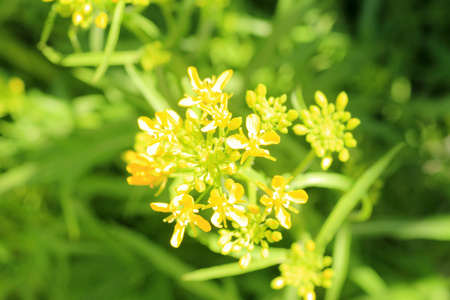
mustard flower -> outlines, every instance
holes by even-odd
[[[244,227],[248,225],[248,219],[245,213],[245,208],[238,204],[246,202],[241,199],[244,194],[244,189],[242,185],[238,183],[235,183],[232,179],[228,179],[225,184],[225,185],[230,192],[228,197],[223,193],[221,194],[218,189],[212,189],[210,197],[207,202],[211,204],[206,205],[203,209],[211,208],[215,211],[211,219],[211,223],[217,227],[222,229],[222,222],[225,228],[227,228],[227,224],[226,220],[228,219],[236,222],[239,226]]]
[[[176,164],[172,163],[166,163],[162,164],[155,161],[155,159],[145,154],[141,153],[137,153],[133,151],[129,151],[126,153],[128,164],[126,169],[132,176],[128,177],[127,180],[128,184],[133,185],[148,185],[151,189],[157,186],[161,186],[156,194],[159,194],[164,188],[168,180],[168,175],[174,172]]]
[[[197,214],[199,210],[204,205],[200,204],[195,204],[193,197],[187,194],[180,194],[174,198],[170,204],[155,202],[150,204],[152,209],[159,212],[169,212],[173,214],[163,220],[169,223],[176,222],[173,235],[170,242],[173,247],[178,248],[180,245],[183,239],[185,231],[185,227],[189,224],[196,235],[195,225],[207,233],[211,230],[211,224],[202,217]]]
[[[328,268],[332,262],[332,258],[328,256],[325,256],[317,250],[313,241],[309,241],[303,245],[295,243],[292,245],[290,254],[287,262],[281,264],[279,268],[282,275],[272,280],[271,287],[275,289],[282,289],[286,284],[297,288],[298,295],[306,300],[315,300],[316,298],[315,287],[322,286],[320,287],[329,288],[332,284],[331,280],[334,274],[333,270]]]
[[[265,210],[264,215],[268,215],[274,209],[276,218],[284,228],[289,229],[291,226],[291,221],[290,214],[285,210],[288,209],[294,213],[298,213],[298,210],[291,206],[290,203],[293,202],[298,204],[302,204],[306,203],[308,199],[308,195],[305,191],[300,189],[289,192],[285,190],[289,188],[288,183],[293,177],[286,179],[282,176],[277,175],[273,177],[271,185],[273,190],[269,188],[260,182],[257,182],[257,184],[266,194],[261,197],[260,202],[266,207]]]
[[[232,117],[232,113],[228,109],[228,98],[230,97],[225,93],[220,96],[220,106],[210,106],[200,103],[199,106],[201,109],[212,117],[212,120],[205,120],[202,122],[205,126],[200,130],[203,132],[208,132],[213,130],[219,127],[224,128],[228,126]]]
[[[220,101],[221,94],[223,89],[228,82],[231,78],[233,72],[231,69],[223,72],[217,79],[213,75],[211,78],[207,78],[201,81],[196,68],[192,66],[188,68],[188,72],[193,90],[198,96],[194,97],[187,95],[179,101],[178,105],[184,107],[190,107],[202,103],[208,105],[210,105]]]
[[[172,110],[168,109],[161,112],[155,112],[155,121],[147,117],[140,117],[138,120],[138,124],[141,130],[145,131],[149,135],[155,140],[149,145],[146,151],[150,156],[155,155],[162,155],[162,150],[163,141],[168,141],[171,147],[172,153],[178,154],[182,151],[182,146],[178,139],[176,135],[178,131],[182,125],[182,120],[178,114]]]
[[[352,118],[350,112],[344,111],[348,101],[348,97],[345,92],[341,92],[337,98],[336,105],[328,102],[325,96],[322,92],[318,91],[315,94],[315,100],[318,106],[314,105],[310,106],[309,110],[305,109],[299,112],[304,124],[298,124],[293,127],[294,133],[298,135],[306,135],[306,139],[311,145],[318,157],[322,158],[321,165],[323,170],[327,170],[333,161],[332,152],[339,152],[338,157],[340,161],[345,162],[349,159],[349,152],[347,148],[351,148],[356,147],[357,143],[353,136],[349,131],[354,129],[360,124],[360,120],[356,118]]]
[[[241,159],[241,164],[250,156],[260,157],[264,157],[275,161],[276,159],[270,155],[269,151],[265,149],[261,149],[259,145],[266,145],[277,144],[280,142],[280,138],[278,134],[274,131],[265,131],[260,129],[261,123],[260,117],[256,114],[252,114],[246,117],[246,126],[248,133],[248,139],[243,133],[242,128],[240,128],[240,133],[231,136],[227,138],[226,143],[233,149],[244,149],[245,151]]]

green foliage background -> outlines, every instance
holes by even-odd
[[[353,216],[348,276],[339,299],[450,299],[450,96],[448,79],[450,75],[450,19],[447,1],[396,0],[338,1],[327,0],[231,1],[201,1],[166,1],[151,5],[140,13],[148,19],[147,31],[136,29],[126,14],[116,49],[130,54],[127,66],[110,66],[104,76],[94,84],[92,79],[102,55],[96,56],[92,67],[75,55],[66,34],[71,20],[58,18],[48,43],[68,59],[52,64],[36,47],[51,4],[32,0],[0,1],[0,299],[297,299],[292,290],[276,291],[270,289],[269,282],[279,274],[276,267],[224,279],[205,281],[183,281],[182,276],[189,271],[236,261],[215,253],[191,238],[186,238],[179,249],[170,248],[171,227],[149,208],[155,192],[145,187],[128,187],[122,153],[133,146],[139,115],[153,116],[155,105],[147,99],[157,99],[174,107],[188,87],[187,66],[196,66],[202,78],[233,68],[234,74],[228,88],[234,95],[230,100],[231,111],[248,113],[244,99],[245,91],[263,83],[267,85],[269,95],[303,96],[306,103],[311,105],[314,92],[321,89],[332,101],[342,89],[349,95],[349,110],[363,122],[355,134],[360,144],[346,165],[334,161],[331,171],[340,171],[355,179],[393,146],[402,140],[406,145],[369,192],[372,217],[359,223],[357,214]],[[294,222],[295,231],[280,244],[287,248],[306,229],[314,236],[342,193],[318,188],[309,188],[310,201]],[[289,133],[273,151],[278,162],[256,160],[256,166],[270,176],[290,172],[309,149],[303,138]],[[144,45],[159,40],[171,56],[170,61],[149,71],[141,70],[138,58]],[[13,93],[7,85],[12,77],[21,77],[25,84],[25,92]],[[85,51],[96,47],[88,32],[79,32],[80,42]],[[311,168],[319,171],[318,161]],[[159,197],[169,198],[167,191]]]

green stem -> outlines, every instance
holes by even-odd
[[[56,10],[52,7],[45,21],[43,30],[42,31],[39,43],[38,44],[38,49],[42,50],[47,46],[47,42],[53,29],[55,21],[57,15]]]
[[[108,67],[110,57],[116,46],[119,37],[121,21],[123,16],[125,5],[125,1],[124,0],[117,2],[113,15],[110,30],[108,35],[103,58],[94,75],[93,82],[94,84],[103,76],[106,71]]]
[[[315,152],[312,148],[307,155],[303,160],[291,174],[294,178],[295,177],[299,174],[304,172],[310,165],[315,157]]]
[[[248,194],[248,200],[249,198],[248,204],[257,204],[257,191],[256,184],[253,182],[249,181],[247,182]]]

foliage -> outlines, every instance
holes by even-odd
[[[450,299],[449,245],[450,235],[450,96],[446,88],[450,67],[447,33],[450,28],[446,1],[293,1],[160,0],[154,1],[65,0],[45,1],[16,0],[0,2],[0,272],[0,299],[298,299],[298,294],[311,298],[313,289],[318,299]],[[164,217],[178,217],[181,210],[168,205],[173,198],[193,210],[186,213],[197,227],[196,234],[188,228],[181,244],[179,226],[171,247],[170,242],[175,227],[161,222]],[[238,239],[250,231],[245,228],[252,222],[262,225],[254,244]],[[148,145],[157,155],[161,173],[148,173]],[[207,147],[215,137],[217,150],[209,162],[194,146]],[[284,210],[286,198],[275,198],[274,193],[298,199]],[[213,208],[226,199],[228,206],[223,214]],[[307,269],[308,281],[295,274]],[[248,258],[247,249],[262,253]]]

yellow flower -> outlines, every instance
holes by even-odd
[[[140,117],[138,120],[139,127],[148,134],[155,140],[151,143],[147,149],[147,153],[151,156],[156,155],[161,155],[163,141],[167,140],[171,146],[172,153],[178,154],[182,151],[182,146],[178,140],[176,134],[181,126],[182,124],[182,120],[178,114],[172,110],[168,109],[161,112],[155,112],[155,121],[147,117]]]
[[[169,223],[171,223],[176,220],[174,231],[170,242],[173,247],[178,248],[180,245],[183,239],[185,231],[185,227],[189,224],[196,234],[195,226],[197,226],[205,232],[209,232],[211,229],[211,224],[202,217],[197,214],[199,210],[204,205],[200,204],[195,204],[193,197],[187,194],[180,194],[174,198],[170,204],[155,202],[150,204],[152,209],[159,212],[171,212],[172,214],[163,220]]]
[[[241,164],[251,155],[257,157],[264,157],[275,161],[276,159],[270,155],[269,151],[265,149],[262,149],[258,146],[263,145],[279,144],[280,138],[278,134],[273,131],[269,131],[265,132],[262,130],[260,130],[261,121],[259,116],[255,114],[250,114],[252,115],[247,116],[246,122],[246,126],[248,133],[248,138],[244,135],[240,127],[240,134],[236,134],[228,137],[226,141],[229,146],[233,149],[246,149],[241,159]]]
[[[209,105],[220,101],[222,90],[231,78],[233,72],[231,69],[223,72],[217,79],[213,75],[211,78],[207,78],[202,81],[199,77],[196,67],[189,67],[188,72],[193,90],[198,96],[194,97],[187,95],[179,101],[178,105],[184,107],[190,107],[201,103]]]
[[[298,210],[297,210],[289,204],[292,202],[299,204],[303,204],[306,203],[308,199],[308,195],[305,191],[300,189],[289,192],[284,191],[289,187],[288,184],[293,177],[286,179],[282,176],[277,175],[273,177],[271,185],[273,189],[272,190],[263,184],[257,181],[257,185],[268,195],[261,196],[260,202],[266,207],[265,211],[265,215],[270,213],[274,208],[276,217],[281,225],[287,229],[291,228],[291,223],[290,214],[285,210],[288,209],[298,214]]]
[[[228,98],[230,97],[225,93],[220,96],[220,106],[210,106],[200,103],[199,106],[203,111],[207,113],[211,116],[213,120],[205,120],[201,123],[205,125],[200,131],[205,132],[211,131],[219,127],[225,128],[229,125],[232,115],[228,109]]]
[[[168,175],[174,172],[177,166],[174,162],[164,162],[164,164],[156,162],[153,158],[145,154],[141,153],[137,153],[133,151],[128,151],[126,154],[128,164],[126,168],[127,170],[132,176],[128,177],[127,180],[128,184],[133,185],[147,185],[151,188],[158,186],[159,188],[156,195],[160,194],[166,185],[168,179]]]
[[[237,204],[246,202],[241,199],[244,194],[244,189],[242,185],[237,183],[230,179],[228,179],[225,185],[229,188],[230,192],[228,198],[223,192],[222,196],[217,189],[212,189],[210,197],[207,201],[211,204],[206,205],[203,209],[209,208],[213,207],[214,213],[211,218],[211,222],[218,228],[222,228],[221,222],[226,229],[227,227],[226,219],[232,220],[239,224],[239,226],[244,227],[248,225],[248,219],[245,212],[245,208]]]

